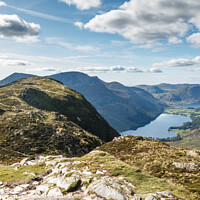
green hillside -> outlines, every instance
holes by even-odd
[[[100,116],[92,105],[80,94],[57,81],[47,78],[33,77],[31,78],[23,79],[6,86],[0,87],[0,157],[1,161],[10,161],[12,162],[21,157],[38,154],[62,154],[70,156],[76,156],[85,154],[97,146],[102,144],[102,140],[109,141],[119,134]]]
[[[157,85],[142,85],[136,86],[143,89],[149,92],[156,98],[166,103],[171,106],[175,106],[183,104],[190,104],[198,102],[200,102],[200,85],[196,84],[161,84]]]
[[[200,194],[200,178],[199,180],[200,172],[200,152],[196,151],[196,157],[188,153],[189,151],[187,150],[171,147],[165,143],[154,140],[149,139],[145,139],[141,137],[131,136],[122,136],[111,142],[107,143],[97,149],[105,151],[128,164],[137,167],[144,172],[147,172],[156,177],[164,179],[175,184],[183,186],[185,189],[189,190],[191,194],[196,194],[198,197]]]

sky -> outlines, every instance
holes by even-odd
[[[127,1],[121,0],[36,0],[32,1],[28,0],[0,0],[0,80],[15,72],[19,72],[40,75],[49,75],[62,72],[75,71],[86,73],[91,76],[97,76],[107,82],[117,81],[129,86],[141,84],[178,83],[200,83],[200,1],[194,0],[155,0],[151,1],[147,0],[131,0]]]

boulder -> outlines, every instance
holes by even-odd
[[[62,192],[61,191],[57,186],[56,188],[50,189],[47,195],[50,196],[54,196],[55,197],[59,196],[63,196]]]
[[[200,157],[200,156],[197,152],[190,150],[192,151],[188,151],[187,154],[187,156],[196,157]]]
[[[108,177],[104,177],[99,180],[94,181],[88,188],[87,191],[87,193],[93,193],[97,195],[98,197],[102,197],[107,199],[120,200],[126,200],[127,198],[128,197],[124,194],[123,193],[123,189],[118,181],[112,178]]]
[[[148,196],[144,199],[147,200],[156,200],[158,199],[154,196],[150,195],[151,196]]]
[[[55,184],[58,186],[56,187],[60,187],[66,190],[66,191],[70,191],[74,190],[81,184],[81,180],[79,178],[73,177],[66,177],[68,178],[62,177],[52,177],[52,178],[50,177],[48,181],[48,183]]]
[[[173,162],[172,165],[173,166],[176,168],[180,169],[184,169],[188,171],[198,171],[200,168],[200,164],[194,163],[187,163]]]

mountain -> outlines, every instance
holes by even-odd
[[[14,73],[4,79],[2,80],[0,80],[0,86],[6,85],[14,81],[24,78],[26,78],[34,76],[34,75],[22,73]]]
[[[99,150],[104,151],[112,155],[131,166],[139,168],[142,172],[146,172],[155,177],[163,179],[169,182],[177,185],[183,189],[181,190],[188,190],[191,196],[185,199],[199,199],[200,195],[200,178],[199,180],[200,172],[200,151],[191,151],[183,149],[172,147],[165,143],[150,139],[140,137],[132,136],[121,136],[97,148]],[[119,169],[118,173],[123,170]],[[195,194],[196,198],[192,197]]]
[[[109,123],[113,127],[120,132],[127,130],[135,129],[141,126],[145,125],[154,119],[162,112],[165,105],[156,99],[150,94],[144,90],[133,87],[127,87],[117,82],[109,83],[104,82],[97,77],[91,77],[83,73],[75,72],[68,72],[64,73],[57,74],[50,76],[50,77],[60,81],[64,84],[79,92],[84,95],[86,99],[94,105],[97,110]]]
[[[118,132],[113,129],[101,116],[96,110],[82,95],[59,82],[49,78],[35,77],[22,79],[5,86],[0,87],[0,160],[14,160],[21,157],[39,154],[62,154],[70,156],[75,156],[82,155],[92,150],[97,146],[102,144],[102,140],[106,142],[111,141],[114,137],[119,136]]]
[[[164,84],[154,85],[142,85],[136,86],[149,92],[156,98],[170,105],[175,105],[188,104],[200,102],[200,85],[198,84],[170,84],[162,83]]]
[[[79,92],[85,96],[85,97],[109,123],[113,127],[120,132],[133,129],[136,129],[147,124],[151,121],[155,119],[158,115],[162,113],[164,108],[166,105],[155,98],[150,94],[144,90],[136,87],[127,87],[117,82],[107,83],[101,80],[97,77],[91,77],[83,73],[77,72],[67,72],[65,73],[61,73],[49,76],[49,77],[59,81],[65,85]],[[21,74],[15,73],[0,82],[1,85],[7,84],[11,81],[18,80],[18,78],[23,78],[28,77],[34,75],[26,74]]]

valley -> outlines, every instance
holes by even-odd
[[[142,131],[144,137],[126,135],[122,136],[113,128],[107,122],[97,111],[93,105],[86,100],[84,96],[55,79],[46,77],[31,76],[12,82],[0,87],[0,198],[10,200],[39,198],[43,199],[62,198],[77,200],[109,200],[164,200],[198,200],[200,193],[199,189],[200,185],[199,179],[200,175],[200,152],[198,146],[199,138],[194,137],[198,128],[199,108],[167,108],[164,113],[160,115],[161,121],[166,122],[166,130],[171,126],[171,130],[179,133],[180,140],[178,136],[167,138],[168,133],[158,140],[144,138],[152,136],[156,131],[147,125],[147,132]],[[143,90],[124,86],[117,83],[103,84],[119,98],[123,97],[129,101],[134,98],[136,102],[142,106],[146,101],[151,102],[146,108],[150,113],[152,108],[147,107],[157,102],[163,109],[167,106]],[[163,124],[158,124],[156,137],[161,135]],[[189,134],[191,142],[186,143]],[[67,74],[79,76],[81,74]],[[91,79],[86,76],[86,81]],[[191,116],[192,122],[188,122]],[[180,146],[185,149],[176,148]]]

